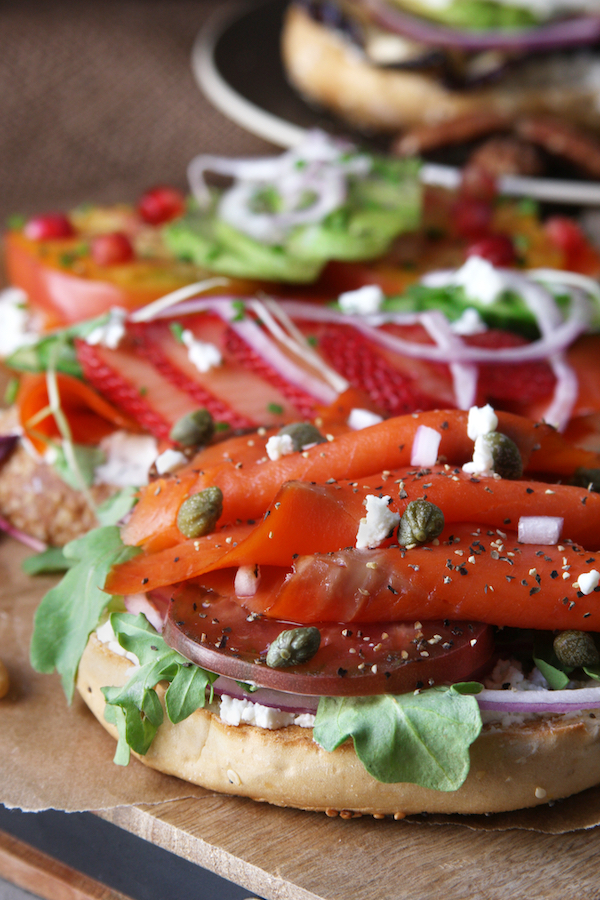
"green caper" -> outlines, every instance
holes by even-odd
[[[207,444],[213,436],[215,428],[213,417],[207,409],[202,408],[194,411],[184,416],[175,423],[170,432],[170,439],[174,442],[184,447],[195,447]]]
[[[594,492],[600,492],[600,469],[596,468],[592,468],[578,467],[575,471],[570,483],[575,486],[586,488]]]
[[[444,516],[442,510],[434,504],[424,499],[418,499],[408,504],[401,518],[398,530],[398,541],[401,546],[409,547],[432,540],[440,534],[444,527]]]
[[[600,664],[600,655],[592,634],[576,630],[562,631],[554,638],[553,645],[555,654],[562,665],[573,668],[585,666],[594,666]]]
[[[213,531],[222,513],[223,505],[223,494],[219,487],[213,486],[190,496],[181,504],[177,516],[177,525],[180,532],[187,538],[195,538],[209,533]]]
[[[495,473],[506,479],[519,479],[523,473],[523,464],[520,452],[514,441],[506,435],[498,432],[491,432],[482,436],[483,441],[489,448],[493,458],[493,467]]]
[[[266,658],[266,664],[271,668],[287,667],[301,664],[312,658],[318,651],[321,637],[319,629],[313,626],[297,628],[283,631],[276,637],[269,647]]]
[[[325,443],[327,440],[316,427],[310,423],[299,422],[295,423],[291,423],[281,428],[278,433],[280,436],[289,435],[292,439],[294,451],[301,451],[305,446],[316,444]]]

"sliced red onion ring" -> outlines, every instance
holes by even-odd
[[[239,318],[239,309],[232,303],[225,303],[221,301],[214,304],[212,310],[229,323],[230,327],[245,341],[284,378],[290,383],[301,387],[321,402],[325,404],[331,404],[338,394],[324,381],[310,375],[305,369],[298,366],[285,354],[280,350],[257,323],[249,317]]]
[[[283,711],[298,714],[316,714],[319,698],[314,696],[292,694],[259,687],[254,691],[250,692],[246,690],[237,682],[225,676],[219,676],[213,684],[213,689],[218,695],[226,694],[240,700],[244,700]]]
[[[510,713],[566,713],[581,710],[600,708],[600,687],[594,687],[555,691],[547,690],[516,691],[506,690],[482,690],[476,697],[481,710],[493,710]]]
[[[45,551],[48,547],[44,542],[26,533],[12,525],[9,521],[0,516],[0,531],[3,531],[21,543],[38,553]]]
[[[374,21],[390,31],[398,33],[415,41],[437,47],[452,47],[470,51],[493,49],[520,50],[538,52],[569,47],[591,45],[600,38],[600,16],[586,15],[555,21],[535,27],[507,30],[468,31],[444,26],[402,11],[384,0],[362,0],[362,4],[368,9]]]
[[[469,363],[455,362],[450,364],[450,370],[452,377],[456,404],[459,409],[469,409],[474,405],[477,393],[478,371],[477,366]],[[438,346],[447,350],[456,349],[459,353],[464,343],[458,334],[453,331],[446,316],[439,312],[432,311],[422,314],[421,323]]]
[[[11,455],[15,448],[19,439],[20,435],[15,433],[0,435],[0,464]]]

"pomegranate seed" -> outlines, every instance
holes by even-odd
[[[75,234],[75,230],[69,218],[63,213],[56,213],[52,212],[35,216],[28,220],[23,229],[24,236],[31,240],[39,241],[73,237]]]
[[[462,238],[477,238],[485,235],[489,230],[493,215],[493,208],[490,203],[476,198],[464,197],[458,199],[452,208],[451,215],[455,231]]]
[[[185,210],[185,199],[183,194],[177,189],[167,186],[157,186],[143,193],[138,203],[138,211],[142,219],[148,224],[155,225],[164,223],[182,215]]]
[[[587,242],[585,237],[577,223],[566,217],[560,216],[553,216],[546,221],[545,229],[549,239],[555,246],[566,253],[570,253],[579,251],[585,246]]]
[[[109,266],[129,262],[134,258],[134,249],[127,235],[119,232],[105,234],[97,235],[91,240],[90,250],[93,261],[100,266]]]
[[[491,234],[474,242],[467,247],[466,257],[476,256],[481,257],[495,266],[502,267],[512,266],[516,260],[515,248],[511,239],[508,235],[502,234]]]
[[[495,199],[498,193],[498,188],[496,180],[486,169],[478,165],[471,164],[464,167],[461,179],[460,194],[465,197],[491,202]]]

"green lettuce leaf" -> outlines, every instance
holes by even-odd
[[[406,782],[441,791],[453,791],[460,787],[469,772],[469,747],[480,733],[482,725],[478,704],[474,696],[458,686],[447,688],[434,688],[418,693],[364,697],[333,697],[320,699],[313,734],[316,742],[326,750],[333,751],[349,738],[353,739],[356,754],[368,772],[379,781],[386,783]],[[467,691],[478,686],[463,686]]]
[[[68,543],[63,550],[66,560],[71,566],[61,581],[44,596],[36,612],[30,650],[30,661],[36,672],[51,673],[56,669],[61,676],[64,691],[70,703],[73,695],[76,672],[90,633],[95,629],[103,613],[115,599],[102,590],[111,567],[125,561],[140,552],[139,548],[127,547],[122,543],[117,526],[96,528],[83,537]]]
[[[117,727],[119,738],[114,762],[125,765],[129,762],[129,748],[142,755],[147,753],[158,728],[163,723],[163,709],[155,689],[160,680],[170,682],[165,697],[165,705],[170,722],[179,723],[206,703],[206,688],[218,677],[193,664],[167,645],[164,640],[141,614],[136,615],[112,613],[111,624],[121,646],[138,657],[140,666],[134,670],[123,687],[106,687],[102,689],[106,702],[105,719]]]

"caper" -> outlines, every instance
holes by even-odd
[[[319,629],[313,626],[308,627],[301,627],[282,631],[273,641],[269,647],[266,658],[266,664],[271,668],[287,667],[301,664],[312,658],[318,651],[321,637]]]
[[[207,444],[213,436],[215,428],[213,417],[207,409],[201,408],[190,413],[184,416],[175,423],[170,432],[170,439],[174,442],[184,447],[192,447],[201,446]]]
[[[554,638],[553,645],[556,656],[562,665],[573,668],[585,666],[594,666],[600,664],[600,655],[592,634],[576,630],[562,631]]]
[[[188,538],[195,538],[209,533],[213,531],[222,513],[223,505],[223,494],[219,487],[213,486],[190,496],[181,504],[177,516],[177,525],[181,533]]]
[[[490,449],[493,459],[493,467],[495,473],[506,479],[519,479],[523,473],[523,464],[520,452],[514,441],[506,435],[498,432],[491,432],[482,436],[482,440]]]
[[[571,485],[582,487],[590,490],[594,492],[600,492],[600,469],[596,468],[592,468],[578,467],[575,472],[571,480]]]
[[[278,433],[280,436],[289,435],[292,439],[294,451],[301,451],[305,446],[316,444],[325,443],[327,440],[316,427],[310,423],[299,422],[295,423],[291,423],[281,428]]]
[[[438,506],[424,499],[417,499],[408,504],[401,518],[398,530],[398,543],[406,548],[432,540],[442,532],[445,523],[443,512]]]

